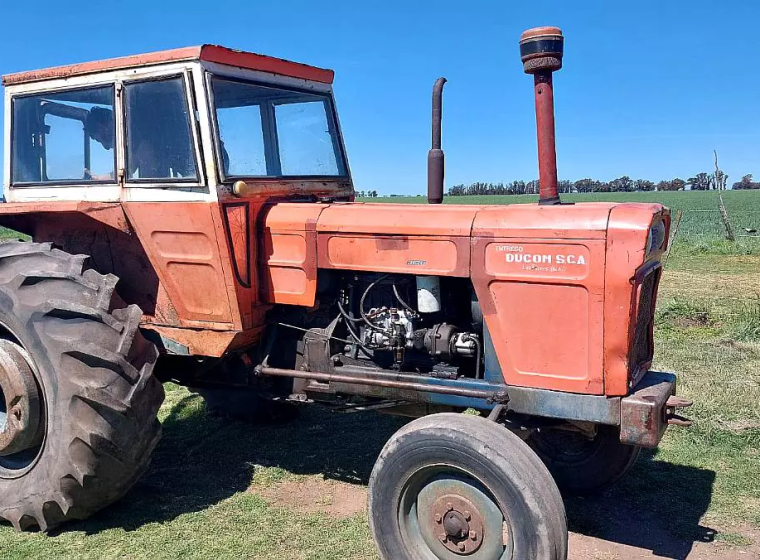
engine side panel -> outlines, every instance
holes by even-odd
[[[603,322],[605,245],[603,240],[579,240],[571,242],[514,237],[473,239],[472,272],[473,284],[489,331],[504,381],[509,385],[591,394],[604,394],[603,361]]]
[[[306,204],[293,203],[275,205],[264,210],[264,214],[261,220],[260,256],[258,261],[262,300],[267,303],[297,305],[309,307],[314,306],[317,287],[317,244],[316,223],[326,205],[310,203]]]

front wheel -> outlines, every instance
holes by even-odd
[[[558,490],[547,469],[528,446],[504,427],[480,417],[445,413],[432,415],[415,420],[397,432],[384,447],[374,467],[369,484],[370,527],[381,558],[421,560],[443,559],[502,560],[512,559],[561,560],[567,558],[567,527],[564,507]]]
[[[642,448],[621,443],[617,427],[600,424],[592,438],[580,432],[555,429],[542,429],[534,431],[526,441],[544,462],[555,479],[561,491],[568,494],[583,495],[598,493],[616,482],[634,466]]]

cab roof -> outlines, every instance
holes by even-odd
[[[265,72],[329,84],[333,83],[334,71],[258,54],[228,48],[216,45],[201,45],[116,58],[9,74],[2,76],[2,84],[6,86],[102,72],[107,71],[182,61],[204,61]]]

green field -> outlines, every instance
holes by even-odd
[[[685,213],[678,239],[663,276],[657,314],[655,367],[679,373],[679,393],[696,403],[687,413],[695,422],[691,428],[670,428],[658,450],[646,452],[623,482],[599,497],[566,499],[571,538],[571,559],[627,559],[635,553],[670,558],[760,558],[760,247],[755,238],[742,238],[735,244],[724,241],[714,192],[566,196],[567,200],[655,200]],[[15,533],[10,526],[0,526],[0,558],[228,558],[342,560],[375,559],[364,507],[368,476],[382,445],[405,420],[371,413],[340,415],[305,405],[299,420],[283,425],[253,426],[208,415],[200,398],[171,383],[160,415],[165,430],[149,472],[124,499],[85,522],[71,523],[52,535]],[[726,202],[737,232],[760,225],[760,192],[726,192]],[[473,197],[454,200],[465,203],[527,202],[529,197]],[[424,198],[392,198],[372,201],[424,202]],[[590,542],[593,553],[577,553]]]

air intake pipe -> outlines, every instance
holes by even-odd
[[[441,148],[442,104],[442,93],[446,78],[442,77],[436,80],[433,90],[432,97],[432,146],[428,154],[428,193],[427,195],[429,204],[439,204],[443,202],[444,182],[444,153]]]
[[[523,32],[520,39],[520,51],[525,73],[533,75],[536,113],[539,169],[539,204],[550,205],[560,203],[557,185],[557,174],[552,73],[561,69],[564,47],[564,38],[560,29],[556,27],[538,27]]]

